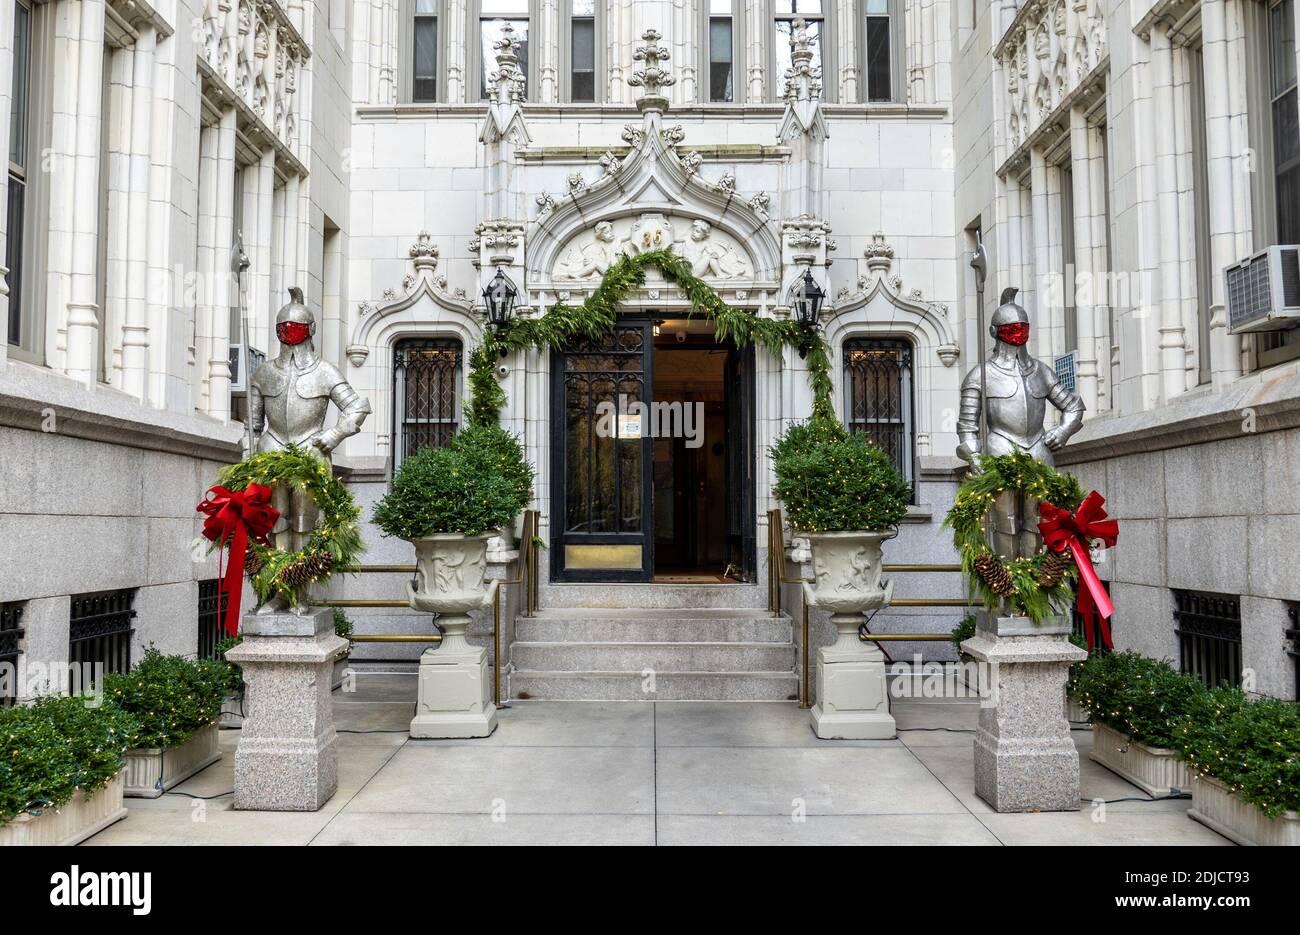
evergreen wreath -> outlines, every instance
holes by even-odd
[[[960,487],[943,525],[953,530],[954,545],[961,553],[963,571],[968,578],[971,598],[978,594],[985,608],[995,610],[1004,600],[1009,609],[1038,623],[1054,612],[1063,612],[1072,597],[1076,571],[1068,554],[1063,557],[1045,549],[1030,557],[1006,561],[994,553],[987,540],[986,519],[998,495],[1007,490],[1025,494],[1075,513],[1084,497],[1076,478],[1063,473],[1021,451],[1005,456],[978,456],[977,468]]]
[[[289,485],[304,488],[320,513],[319,521],[304,548],[293,552],[265,546],[250,540],[246,567],[259,600],[264,602],[277,592],[293,605],[299,604],[298,593],[312,582],[327,582],[334,572],[355,565],[363,549],[358,523],[362,511],[344,484],[335,477],[328,463],[299,446],[291,445],[285,450],[258,453],[241,462],[223,468],[218,475],[219,482],[230,489],[242,491],[253,483],[274,487]]]
[[[753,340],[777,354],[787,345],[804,351],[814,398],[813,417],[834,418],[828,349],[820,335],[790,319],[766,319],[726,305],[711,286],[693,274],[688,262],[668,248],[621,257],[611,265],[592,294],[578,307],[558,301],[536,319],[514,318],[499,330],[488,330],[470,357],[468,422],[474,425],[496,425],[507,397],[495,374],[497,358],[505,352],[531,348],[557,348],[576,336],[596,338],[613,329],[621,302],[631,290],[644,286],[647,266],[655,266],[668,281],[680,288],[691,303],[688,317],[700,315],[713,322],[718,340],[730,339],[740,348]]]

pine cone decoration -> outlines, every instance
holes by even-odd
[[[316,580],[328,572],[332,564],[332,557],[327,550],[318,550],[281,569],[276,581],[285,587],[295,591]]]
[[[247,577],[251,578],[256,576],[261,570],[264,564],[260,554],[250,549],[246,554],[245,563],[245,572]]]
[[[1043,561],[1036,580],[1038,585],[1045,590],[1051,590],[1058,586],[1066,573],[1073,564],[1072,559],[1068,552],[1049,552],[1047,556]]]
[[[1013,595],[1015,590],[1013,582],[1009,573],[1003,564],[993,554],[985,552],[975,559],[974,566],[976,571],[984,582],[994,593],[1003,598],[1007,598]]]

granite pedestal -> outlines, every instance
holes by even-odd
[[[1085,659],[1087,653],[1068,642],[1069,626],[1063,617],[1049,617],[1037,626],[1027,618],[984,613],[978,614],[976,635],[961,644],[961,650],[988,667],[980,678],[989,694],[982,702],[974,748],[975,792],[998,812],[1068,811],[1080,808],[1079,760],[1064,713],[1065,686],[1070,664]]]
[[[492,685],[488,669],[486,649],[468,643],[465,632],[472,619],[466,614],[444,613],[437,620],[444,636],[438,647],[428,649],[422,654],[418,676],[416,711],[409,728],[412,738],[476,738],[489,736],[497,725],[497,710],[492,698]],[[491,581],[482,602],[490,605],[499,582]]]
[[[306,614],[280,613],[244,616],[241,643],[227,652],[226,659],[241,666],[246,687],[244,724],[235,755],[234,808],[243,810],[316,811],[332,797],[337,787],[337,743],[330,695],[334,660],[348,642],[334,634],[332,613],[324,608]]]

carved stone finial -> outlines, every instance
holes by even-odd
[[[872,243],[864,249],[864,255],[867,261],[867,265],[870,270],[883,273],[888,272],[891,267],[895,254],[894,248],[885,239],[883,232],[877,231],[872,237]]]
[[[791,23],[790,47],[791,51],[791,65],[785,74],[785,96],[788,101],[820,99],[822,90],[821,69],[813,65],[814,53],[806,22],[802,17],[796,17]]]
[[[646,30],[641,37],[644,43],[634,51],[634,61],[642,64],[627,79],[629,85],[642,88],[636,103],[642,113],[649,111],[662,112],[668,109],[668,100],[662,90],[676,83],[676,77],[667,71],[666,64],[670,57],[668,48],[659,44],[661,34],[652,28]]]
[[[500,37],[492,44],[495,51],[496,68],[488,75],[491,86],[490,93],[492,101],[499,104],[522,101],[524,97],[525,78],[519,66],[518,59],[521,43],[515,36],[513,27],[508,21],[503,24]]]
[[[409,248],[409,254],[417,270],[426,267],[431,269],[437,266],[439,252],[438,246],[431,241],[431,234],[427,231],[420,231],[416,242]]]

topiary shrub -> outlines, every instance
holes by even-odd
[[[242,643],[242,637],[233,637],[226,635],[216,644],[216,653],[218,658],[226,667],[228,678],[226,688],[227,694],[243,694],[244,684],[241,667],[225,659],[225,653],[230,649]]]
[[[1300,707],[1296,703],[1274,699],[1249,700],[1240,689],[1221,686],[1199,694],[1184,719],[1175,726],[1171,743],[1194,772],[1216,779],[1267,817],[1275,817],[1284,811],[1300,811]]]
[[[139,664],[126,674],[109,674],[103,680],[102,687],[106,702],[133,715],[140,727],[136,742],[141,748],[160,748],[180,745],[199,729],[215,721],[219,715],[222,703],[231,686],[229,666],[222,661],[166,656],[150,646]]]
[[[425,448],[404,459],[393,479],[391,489],[377,504],[372,517],[385,535],[411,540],[441,533],[456,533],[473,537],[509,525],[531,500],[534,471],[524,456],[517,438],[497,426],[470,426],[457,433],[445,448]]]
[[[1080,664],[1075,689],[1077,701],[1092,714],[1093,720],[1104,724],[1147,746],[1169,748],[1173,746],[1175,728],[1191,711],[1206,690],[1195,677],[1175,671],[1167,661],[1151,659],[1131,651],[1096,654]]]
[[[124,765],[125,751],[135,745],[139,725],[132,716],[110,705],[98,705],[89,697],[52,696],[37,700],[33,705],[0,709],[0,826],[22,813],[62,807],[79,791],[88,797],[108,783]]]
[[[791,426],[772,447],[771,452],[776,479],[775,494],[783,502],[789,522],[796,531],[810,533],[863,530],[879,532],[897,524],[906,514],[912,490],[886,453],[863,433],[850,433],[832,419],[815,419]]]

